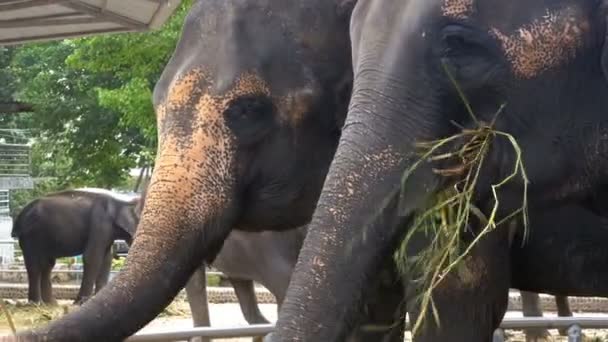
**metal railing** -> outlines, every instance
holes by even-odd
[[[600,317],[523,317],[521,318],[505,318],[498,329],[494,332],[493,342],[501,342],[505,341],[504,330],[520,330],[533,328],[550,329],[568,329],[568,342],[582,342],[582,329],[604,329],[608,328],[608,319]],[[155,332],[140,332],[130,337],[125,341],[132,342],[177,341],[183,341],[195,339],[199,337],[214,338],[226,338],[255,337],[267,335],[274,330],[274,324],[259,324],[242,327],[196,327],[184,329],[171,329]],[[0,240],[0,244],[13,244],[18,242],[10,238],[9,240]],[[82,273],[82,270],[57,270],[57,272],[74,273]],[[220,272],[207,270],[207,274],[214,275],[224,275]],[[25,270],[0,270],[0,271],[25,272]]]
[[[266,335],[274,330],[274,324],[258,324],[242,327],[225,327],[221,328],[213,327],[199,327],[184,329],[167,330],[159,332],[144,332],[133,335],[125,340],[127,342],[141,342],[164,341],[178,341],[189,340],[197,337],[218,338],[229,338],[252,337],[262,336]]]
[[[4,177],[9,176],[30,176],[31,158],[31,147],[26,144],[12,144],[0,143],[0,176]]]
[[[505,341],[503,330],[520,330],[532,328],[553,329],[568,328],[568,342],[582,342],[582,329],[603,329],[608,328],[608,319],[597,317],[558,317],[554,318],[544,317],[525,317],[523,318],[505,318],[501,324],[499,329],[495,331],[493,342],[501,342]],[[181,341],[193,339],[197,337],[216,338],[231,338],[264,336],[274,331],[274,324],[261,324],[257,325],[251,325],[244,327],[225,327],[221,328],[207,327],[199,327],[184,329],[171,329],[155,332],[140,332],[125,340],[129,342],[177,341]]]

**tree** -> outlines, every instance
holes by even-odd
[[[14,102],[31,108],[20,108],[31,112],[17,115],[0,115],[0,127],[27,128],[32,135],[32,175],[40,180],[33,190],[13,191],[13,208],[16,212],[31,199],[51,191],[80,186],[115,187],[124,183],[130,168],[152,164],[156,148],[156,121],[151,99],[152,91],[172,53],[181,31],[181,26],[192,1],[186,0],[162,29],[152,32],[115,34],[21,46],[16,48],[0,48],[0,80],[4,86],[0,91],[0,102]]]
[[[107,35],[79,40],[75,51],[68,59],[68,64],[75,68],[81,68],[90,72],[111,74],[120,81],[120,86],[97,86],[97,93],[100,105],[106,108],[121,113],[121,124],[128,127],[137,127],[145,138],[149,148],[148,153],[139,161],[139,166],[148,165],[153,162],[157,136],[155,114],[151,100],[154,87],[173,52],[181,31],[184,19],[193,1],[188,0],[182,3],[177,11],[161,30],[147,33],[131,33],[119,35]]]

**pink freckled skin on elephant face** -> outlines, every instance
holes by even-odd
[[[544,16],[535,20],[528,25],[523,26],[511,35],[507,35],[494,28],[490,32],[499,40],[516,76],[523,78],[532,78],[544,71],[560,66],[575,58],[577,51],[582,47],[584,36],[589,30],[589,23],[584,19],[578,8],[568,7],[556,12],[549,12]]]
[[[474,0],[444,0],[442,6],[442,14],[446,17],[457,19],[465,19],[469,17],[473,11],[474,5]]]
[[[533,78],[544,71],[557,67],[573,59],[583,43],[585,34],[589,31],[590,26],[580,11],[579,7],[571,6],[555,11],[549,11],[544,15],[523,26],[511,33],[505,33],[496,28],[490,28],[490,33],[499,40],[516,76],[525,79]],[[444,0],[441,7],[442,15],[449,18],[464,20],[474,16],[475,0]]]

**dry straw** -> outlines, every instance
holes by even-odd
[[[420,306],[420,313],[412,329],[413,335],[419,330],[430,309],[438,326],[440,325],[438,312],[432,297],[433,291],[449,273],[455,269],[481,239],[503,223],[520,215],[526,231],[528,226],[527,209],[527,187],[529,183],[521,157],[521,148],[513,136],[495,129],[496,119],[504,109],[503,104],[490,123],[485,123],[477,119],[468,100],[445,64],[444,69],[449,76],[475,125],[475,129],[466,129],[459,126],[460,132],[444,139],[416,144],[422,156],[402,176],[402,187],[406,184],[409,177],[424,162],[449,162],[455,166],[448,169],[433,169],[437,174],[458,179],[451,187],[435,196],[427,209],[418,215],[395,256],[400,271],[407,275],[420,274],[415,280],[421,287],[421,294],[414,299]],[[491,186],[494,204],[488,215],[484,215],[479,208],[475,207],[475,188],[486,157],[496,137],[507,138],[516,156],[512,171],[508,176]],[[523,184],[522,204],[520,208],[498,221],[496,216],[500,206],[498,189],[517,177],[521,177]],[[430,242],[422,251],[414,257],[407,258],[406,247],[413,237],[421,234],[430,238]],[[470,243],[464,243],[462,234],[469,228],[471,215],[475,216],[484,227],[480,231]],[[451,151],[445,152],[446,147]]]

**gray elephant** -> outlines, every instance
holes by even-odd
[[[540,297],[538,293],[526,291],[520,291],[522,306],[522,310],[524,317],[542,317],[543,314],[540,302]],[[560,317],[568,317],[572,316],[567,296],[557,295],[555,299],[558,315]],[[536,341],[548,336],[548,332],[546,329],[530,328],[525,330],[527,341]],[[560,334],[565,336],[567,333],[567,329],[560,329]]]
[[[275,296],[278,308],[281,306],[300,249],[306,234],[306,227],[299,228],[283,232],[251,232],[235,231],[231,232],[211,266],[227,276],[235,291],[242,312],[248,324],[259,324],[270,323],[260,311],[258,305],[254,287],[254,281],[258,282],[263,285]],[[186,286],[186,290],[195,326],[210,326],[209,314],[206,296],[206,282],[205,267],[201,267],[191,278]]]
[[[138,220],[138,198],[131,199],[103,189],[76,189],[49,194],[32,201],[23,208],[16,218],[12,231],[12,236],[18,239],[23,254],[28,276],[28,300],[32,302],[56,303],[52,294],[51,273],[57,258],[70,256],[83,255],[83,277],[81,286],[75,302],[82,303],[93,294],[94,286],[96,294],[108,281],[112,257],[111,248],[114,240],[123,239],[130,244],[135,233]]]
[[[461,183],[467,172],[480,164],[457,158],[431,158],[420,161],[420,143],[439,141],[478,129],[507,133],[495,135],[484,155],[473,191],[475,206],[488,215],[494,204],[493,187],[511,173],[518,159],[525,165],[526,178],[515,177],[497,190],[501,205],[496,214],[497,222],[521,207],[525,187],[529,212],[554,209],[561,205],[576,204],[605,215],[605,191],[607,163],[608,56],[605,1],[589,0],[376,0],[359,0],[351,19],[354,83],[349,110],[339,143],[315,211],[277,323],[275,341],[341,341],[360,314],[360,304],[377,269],[399,246],[417,214],[422,212],[435,195]],[[440,329],[430,314],[414,339],[418,341],[490,341],[506,310],[510,280],[509,231],[501,226],[480,240],[462,265],[466,273],[450,272],[435,290],[433,299],[441,324]],[[433,241],[434,236],[414,235],[405,254],[412,258]],[[462,237],[465,243],[475,239],[482,225],[473,218]],[[420,308],[410,301],[411,319],[418,319]],[[444,145],[446,154],[467,142],[453,139],[455,146]],[[408,297],[424,289],[409,281]],[[521,159],[510,141],[510,137],[521,146]]]
[[[123,272],[81,309],[39,330],[20,334],[25,339],[43,336],[52,341],[119,340],[133,333],[156,315],[184,285],[203,259],[211,263],[232,228],[244,230],[283,230],[296,227],[309,221],[340,136],[350,92],[351,71],[348,26],[352,1],[224,1],[214,0],[196,2],[184,25],[184,32],[175,52],[155,90],[160,146],[148,202],[134,246]],[[375,280],[365,282],[375,288],[386,285],[387,291],[376,291],[371,294],[392,294],[371,300],[375,305],[369,307],[370,295],[360,302],[364,312],[376,318],[395,313],[392,309],[400,306],[401,300],[393,291],[400,288],[389,261],[381,260],[387,275],[378,276],[379,266],[375,270]],[[347,287],[359,286],[361,279],[353,277]],[[384,311],[369,310],[382,307],[392,308]],[[332,242],[332,231],[325,238]],[[133,305],[122,305],[126,300]]]
[[[88,340],[119,341],[132,334],[156,316],[186,284],[195,270],[204,262],[212,263],[232,229],[250,231],[294,229],[309,222],[339,138],[349,100],[352,75],[348,25],[353,4],[351,0],[264,1],[220,0],[195,1],[185,21],[181,38],[154,91],[159,139],[157,158],[140,224],[124,268],[109,284],[79,309],[40,329],[20,333],[20,339],[36,339],[43,336],[49,341],[79,341]],[[387,271],[387,277],[379,277],[371,284],[378,290],[362,304],[366,312],[365,318],[353,323],[362,326],[363,340],[380,340],[369,336],[385,334],[366,327],[368,323],[376,327],[400,305],[400,300],[393,300],[393,290],[400,288],[400,279],[393,279],[392,262],[382,264]]]

